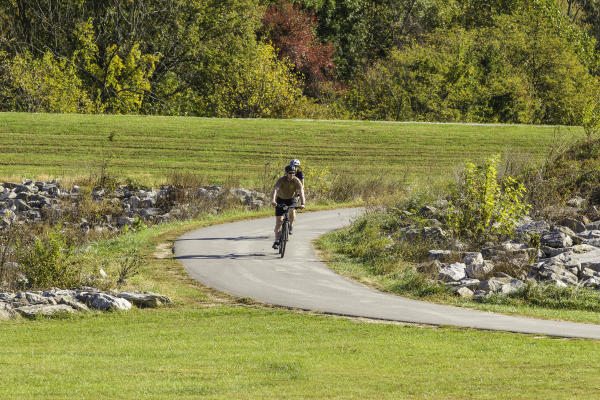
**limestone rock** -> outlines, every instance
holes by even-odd
[[[0,321],[5,320],[7,320],[13,318],[16,314],[13,308],[10,304],[4,302],[0,302]]]
[[[446,281],[460,281],[466,277],[466,270],[465,272],[466,267],[464,263],[452,263],[454,264],[444,265],[440,270],[439,275],[441,280]]]
[[[29,318],[33,318],[39,315],[44,316],[50,316],[61,313],[74,313],[74,309],[68,305],[62,304],[55,305],[41,304],[36,304],[34,305],[24,306],[16,308],[15,310],[24,317]]]
[[[448,261],[451,255],[451,251],[449,250],[429,250],[428,257],[431,260],[438,260],[443,262]]]
[[[468,288],[463,286],[463,287],[458,288],[455,293],[461,297],[464,298],[472,298],[474,294],[474,292]]]
[[[575,232],[578,233],[582,232],[586,230],[586,226],[580,221],[576,219],[572,218],[565,218],[559,223],[562,225],[569,228]]]
[[[551,232],[541,235],[541,243],[550,247],[555,248],[560,248],[569,247],[573,245],[573,241],[570,236],[562,232],[553,231],[555,232]]]
[[[77,300],[84,302],[86,304],[93,309],[104,311],[123,310],[127,310],[131,309],[131,304],[128,300],[121,298],[116,297],[103,293],[98,293],[82,292],[77,295]]]
[[[512,279],[510,282],[503,285],[500,290],[500,293],[507,294],[518,290],[526,286],[526,285],[523,281],[516,279]]]
[[[505,283],[497,279],[491,278],[492,279],[482,281],[480,282],[479,289],[484,291],[486,292],[490,292],[494,293],[500,291],[502,287]]]
[[[569,286],[576,285],[578,281],[577,276],[568,270],[562,265],[558,264],[544,264],[537,272],[537,276],[539,280],[543,280],[551,282],[559,285],[560,286]]]
[[[119,293],[118,293],[117,297],[128,300],[128,301],[141,308],[155,308],[172,302],[170,298],[164,295],[154,293],[150,292],[130,291],[124,291]]]
[[[475,290],[479,288],[480,282],[478,279],[474,279],[466,278],[459,281],[460,286],[466,287],[470,289]]]
[[[584,205],[586,200],[583,198],[579,196],[575,196],[574,198],[568,200],[566,203],[567,206],[576,208],[580,208]]]
[[[494,268],[494,264],[491,261],[485,260],[480,264],[471,264],[466,267],[466,273],[469,278],[477,279],[481,279],[492,272]]]
[[[479,265],[484,263],[483,255],[479,252],[468,252],[470,253],[466,253],[463,259],[463,264],[464,262],[467,266],[475,264]]]

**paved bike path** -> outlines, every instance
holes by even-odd
[[[443,325],[567,337],[576,337],[600,339],[600,325],[545,320],[510,316],[450,306],[433,304],[382,293],[340,276],[328,269],[317,257],[310,241],[325,233],[346,225],[363,211],[359,208],[303,213],[299,215],[283,259],[271,248],[274,217],[212,226],[189,232],[178,239],[175,244],[175,258],[183,264],[192,277],[211,287],[238,297],[248,297],[263,303],[333,314],[422,324]]]

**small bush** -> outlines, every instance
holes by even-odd
[[[82,278],[83,258],[75,253],[74,241],[68,238],[65,233],[55,229],[41,237],[35,237],[29,242],[20,242],[16,244],[17,254],[17,259],[23,273],[31,286],[37,288],[60,287],[66,288],[79,285]]]
[[[19,272],[15,264],[17,260],[16,255],[15,245],[24,236],[24,230],[22,225],[13,224],[4,229],[0,229],[0,290],[4,288],[10,290],[16,289],[19,285]]]
[[[90,191],[83,187],[79,196],[74,206],[69,209],[66,219],[73,223],[79,223],[83,219],[87,220],[89,223],[94,224],[106,222],[106,216],[111,216],[117,219],[123,212],[123,206],[119,200],[111,199],[105,199],[101,201],[97,201],[93,199]]]
[[[481,243],[497,235],[511,237],[514,233],[514,227],[517,221],[526,214],[530,207],[524,200],[526,190],[523,184],[510,177],[506,177],[501,184],[497,179],[497,167],[498,157],[494,156],[489,159],[484,167],[478,167],[468,161],[465,165],[462,180],[459,184],[457,197],[452,202],[447,214],[448,223],[455,236],[469,240],[475,243]]]
[[[137,248],[132,250],[128,251],[119,263],[119,268],[118,272],[117,285],[120,286],[125,284],[128,279],[140,273],[140,267],[143,261],[143,259]]]

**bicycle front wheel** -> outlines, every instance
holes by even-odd
[[[279,251],[281,259],[282,258],[283,258],[285,253],[286,245],[287,241],[286,240],[282,240],[280,243]]]
[[[283,258],[285,253],[286,246],[288,238],[288,222],[284,220],[280,237],[280,240],[279,253],[281,256],[281,258]]]

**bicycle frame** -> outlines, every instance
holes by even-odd
[[[279,253],[281,258],[283,258],[285,253],[286,245],[289,238],[289,227],[290,223],[289,218],[289,209],[298,209],[301,207],[295,206],[291,206],[283,205],[281,206],[277,206],[284,210],[284,213],[282,222],[281,231],[279,237]]]

